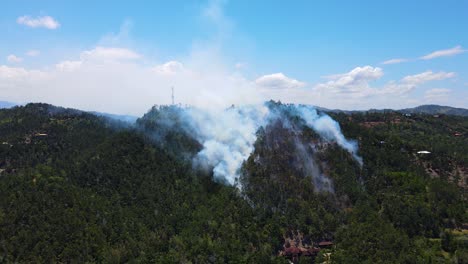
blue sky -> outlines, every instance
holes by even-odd
[[[253,103],[271,98],[286,102],[305,103],[334,108],[355,109],[414,106],[419,104],[434,103],[468,108],[468,33],[467,1],[203,1],[17,1],[2,1],[0,11],[0,30],[3,34],[0,43],[0,100],[27,102],[40,101],[92,110],[139,114],[154,104],[168,103],[170,86],[175,86],[179,103],[199,105],[207,104],[222,105]]]

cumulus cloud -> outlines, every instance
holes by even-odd
[[[30,50],[26,52],[26,55],[31,57],[35,57],[40,55],[40,51],[36,50]]]
[[[256,85],[257,85],[264,88],[279,89],[292,89],[302,87],[306,84],[295,79],[290,78],[286,76],[282,73],[275,73],[273,74],[265,75],[260,77],[255,80]]]
[[[384,75],[383,71],[381,68],[369,66],[365,66],[363,67],[357,67],[349,72],[342,74],[331,75],[325,77],[331,81],[325,83],[321,83],[316,86],[316,90],[317,89],[324,93],[343,94],[351,96],[351,95],[364,96],[370,91],[369,82],[379,79]]]
[[[463,53],[467,51],[468,50],[464,50],[459,44],[458,46],[448,49],[435,51],[431,53],[421,57],[419,58],[423,60],[428,60],[441,57],[445,57],[457,55]]]
[[[397,58],[393,59],[387,60],[381,63],[381,64],[388,65],[393,64],[397,64],[405,62],[409,61],[407,60],[409,59],[401,58]]]
[[[379,108],[386,107],[405,107],[414,104],[414,100],[407,96],[422,84],[433,81],[437,81],[455,77],[457,75],[452,72],[436,72],[428,71],[413,75],[406,76],[399,80],[395,80],[389,81],[381,85],[372,85],[372,82],[380,79],[384,74],[382,69],[369,66],[363,67],[357,67],[349,72],[342,74],[327,76],[330,81],[318,84],[308,93],[301,93],[302,101],[305,98],[314,99],[322,106],[329,107],[351,109],[367,109],[371,107],[375,107]]]
[[[85,64],[89,65],[110,63],[130,61],[138,59],[142,57],[140,54],[132,50],[124,48],[112,47],[104,47],[98,46],[90,50],[86,50],[80,53],[80,60],[67,60],[59,62],[55,66],[57,70],[67,72],[74,71],[79,69]]]
[[[44,16],[36,17],[26,16],[22,16],[17,18],[17,23],[20,24],[30,27],[35,28],[41,28],[39,27],[50,29],[56,29],[60,27],[60,23],[52,17],[50,16]]]
[[[158,65],[153,68],[153,71],[158,74],[165,75],[173,75],[180,72],[184,71],[184,67],[182,63],[178,61],[169,61],[165,63],[164,64]]]
[[[17,56],[13,54],[11,54],[7,56],[7,61],[11,63],[18,63],[23,61],[23,59],[22,58]]]
[[[373,81],[380,79],[384,74],[382,69],[369,66],[362,67],[357,67],[349,72],[344,74],[331,75],[326,78],[332,79],[325,83],[318,84],[315,88],[327,93],[341,94],[347,97],[363,97],[381,94],[397,94],[399,95],[407,93],[413,90],[418,85],[431,81],[442,80],[455,77],[455,72],[437,72],[427,71],[419,74],[406,76],[399,81],[390,81],[380,88],[372,88],[369,84]]]
[[[369,66],[365,66],[363,67],[357,67],[347,73],[341,74],[330,75],[325,77],[332,80],[328,83],[334,86],[357,85],[381,78],[383,75],[383,71],[381,68]]]

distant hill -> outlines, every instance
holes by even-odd
[[[433,105],[422,105],[417,107],[398,110],[399,112],[415,114],[417,113],[432,114],[442,114],[451,115],[464,116],[468,116],[468,109],[460,108],[456,108],[447,106]]]
[[[128,115],[123,115],[107,113],[103,112],[91,111],[85,111],[69,108],[60,107],[47,104],[39,103],[40,104],[34,103],[31,104],[34,105],[41,105],[46,108],[50,111],[57,112],[77,112],[75,113],[87,112],[100,117],[110,118],[110,119],[119,121],[130,124],[135,123],[138,118],[139,117]],[[0,101],[0,109],[6,109],[11,108],[15,106],[20,106],[23,104],[20,104],[12,102],[4,101]]]
[[[333,113],[338,113],[353,114],[367,112],[373,113],[396,112],[414,114],[427,114],[431,115],[436,114],[441,114],[459,116],[468,116],[468,109],[451,107],[450,106],[430,105],[422,105],[413,108],[409,108],[397,110],[393,109],[380,109],[358,110],[351,110],[329,109],[325,108],[316,106],[317,109],[321,111]]]
[[[10,108],[15,106],[18,105],[18,104],[6,101],[0,101],[0,109],[5,108]]]
[[[94,114],[95,115],[109,118],[120,121],[128,123],[135,123],[138,118],[139,117],[128,115],[122,115],[106,113],[101,112],[91,111],[90,113]]]

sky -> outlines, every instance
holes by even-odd
[[[337,109],[402,108],[426,104],[437,104],[468,108],[468,1],[373,1],[369,0],[355,1],[243,1],[206,0],[202,1],[42,1],[7,0],[0,2],[0,101],[25,102],[44,102],[67,107],[121,114],[141,115],[152,106],[171,103],[171,87],[174,87],[176,103],[214,109],[241,104],[257,104],[270,99]]]

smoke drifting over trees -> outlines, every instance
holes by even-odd
[[[332,183],[320,172],[320,168],[314,159],[313,154],[317,149],[314,142],[303,142],[298,136],[305,127],[317,133],[322,143],[335,143],[353,156],[362,167],[362,158],[357,155],[357,146],[355,142],[346,139],[342,133],[338,123],[324,113],[319,113],[313,107],[302,105],[286,105],[271,101],[261,105],[235,106],[222,110],[216,111],[198,108],[183,108],[175,106],[157,108],[153,108],[156,113],[153,118],[159,128],[150,132],[150,136],[158,141],[164,140],[168,132],[173,130],[182,132],[200,144],[200,148],[193,158],[194,164],[199,167],[212,170],[215,180],[231,185],[239,184],[240,170],[243,164],[249,157],[253,151],[259,129],[279,121],[290,131],[295,140],[295,154],[303,169],[305,175],[312,176],[316,190],[332,191]]]

